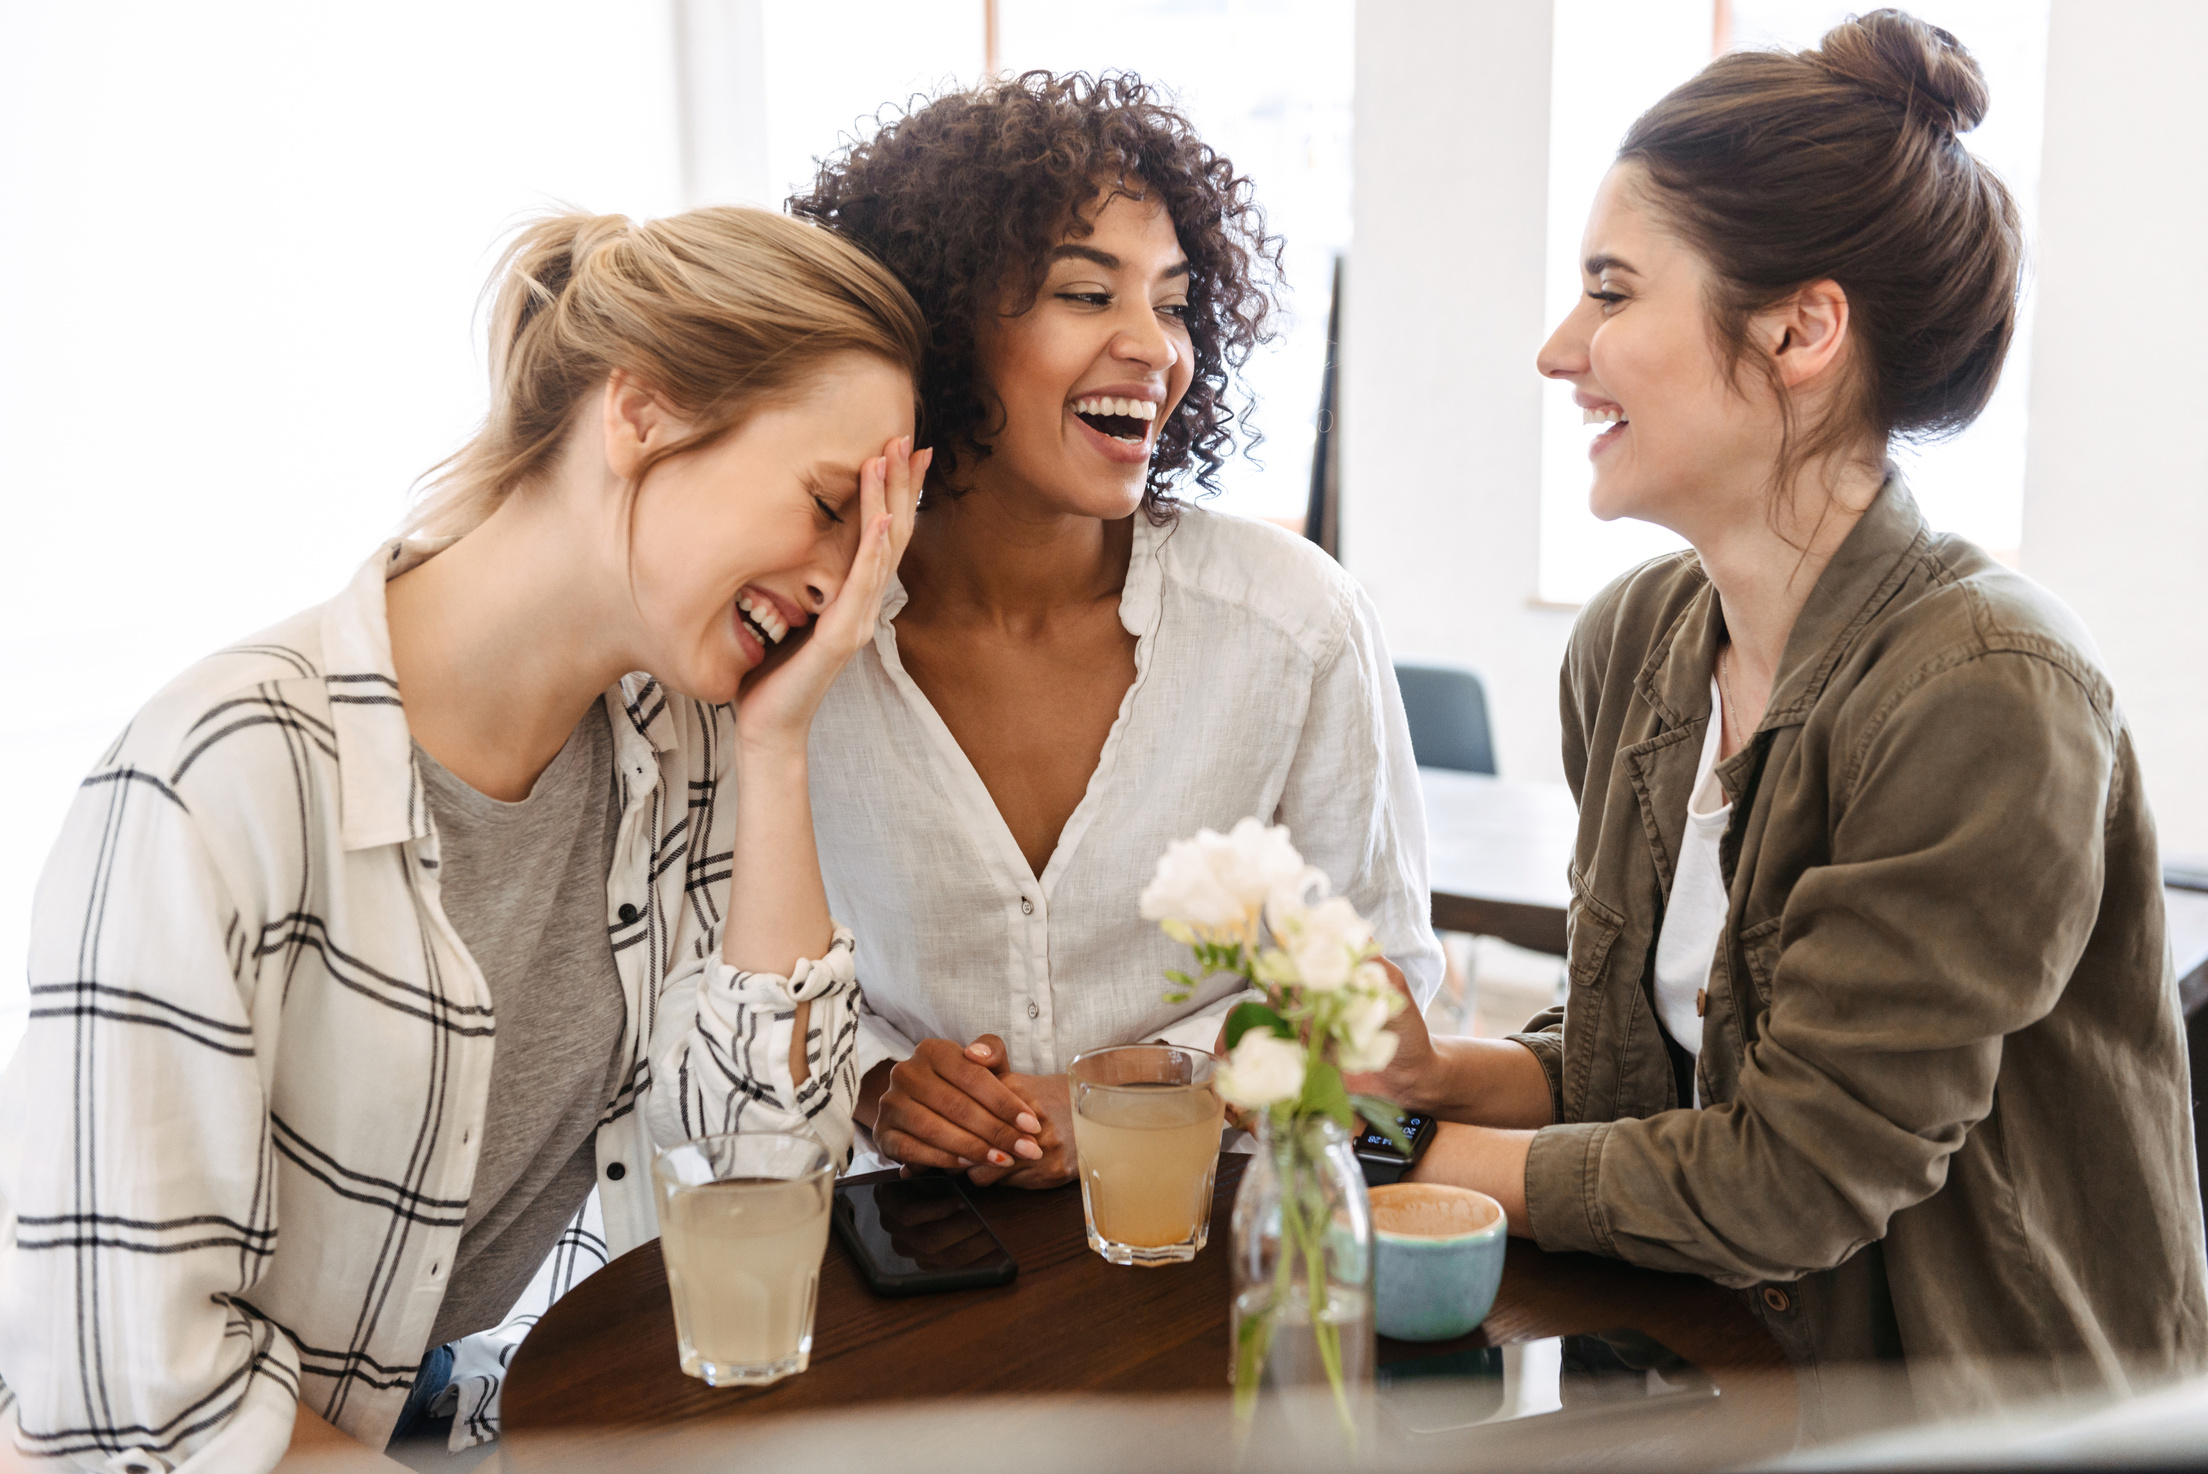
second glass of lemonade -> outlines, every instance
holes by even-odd
[[[1147,1266],[1189,1261],[1205,1246],[1224,1115],[1223,1103],[1212,1084],[1215,1057],[1203,1051],[1161,1044],[1133,1044],[1093,1050],[1074,1057],[1068,1070],[1079,1172],[1090,1247],[1111,1263]]]
[[[654,1165],[664,1259],[675,1313],[681,1369],[713,1386],[767,1384],[807,1369],[820,1274],[829,1228],[834,1172],[827,1150],[809,1135],[758,1132],[715,1135],[660,1151]]]

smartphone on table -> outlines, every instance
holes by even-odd
[[[836,1232],[854,1258],[870,1288],[881,1295],[900,1296],[1001,1285],[1014,1279],[1018,1266],[966,1196],[958,1178],[945,1174],[839,1184],[835,1190],[832,1219]]]

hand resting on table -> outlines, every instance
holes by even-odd
[[[1005,1051],[996,1036],[986,1036],[964,1049],[945,1039],[922,1040],[910,1059],[874,1067],[862,1084],[857,1115],[862,1122],[870,1120],[877,1150],[908,1169],[933,1167],[957,1172],[976,1167],[1012,1168],[1016,1163],[1041,1161],[1047,1153],[1038,1142],[1046,1127],[1041,1117],[1002,1079]]]

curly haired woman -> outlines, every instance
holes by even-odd
[[[922,410],[935,451],[919,518],[872,640],[830,691],[813,741],[811,797],[834,912],[868,937],[858,1117],[888,1159],[1037,1188],[1070,1179],[1073,1146],[1063,1069],[1080,1050],[1150,1038],[1210,1049],[1236,994],[1218,982],[1178,1006],[1163,1002],[1161,977],[1175,949],[1137,914],[1137,891],[1169,840],[1253,814],[1289,826],[1300,849],[1356,903],[1422,1000],[1438,985],[1441,954],[1429,928],[1422,809],[1402,706],[1371,604],[1341,570],[1309,544],[1268,525],[1190,507],[1174,495],[1186,478],[1207,491],[1234,445],[1237,368],[1268,335],[1278,251],[1244,177],[1137,77],[1028,74],[923,105],[829,162],[792,209],[862,245],[904,281],[932,326]]]

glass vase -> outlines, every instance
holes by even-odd
[[[1262,1114],[1257,1121],[1256,1149],[1238,1190],[1232,1220],[1233,1288],[1230,1372],[1238,1415],[1246,1421],[1256,1414],[1261,1391],[1279,1393],[1283,1413],[1292,1423],[1307,1424],[1323,1417],[1352,1440],[1369,1407],[1374,1358],[1371,1280],[1373,1234],[1363,1176],[1346,1129],[1324,1117],[1276,1119]]]

